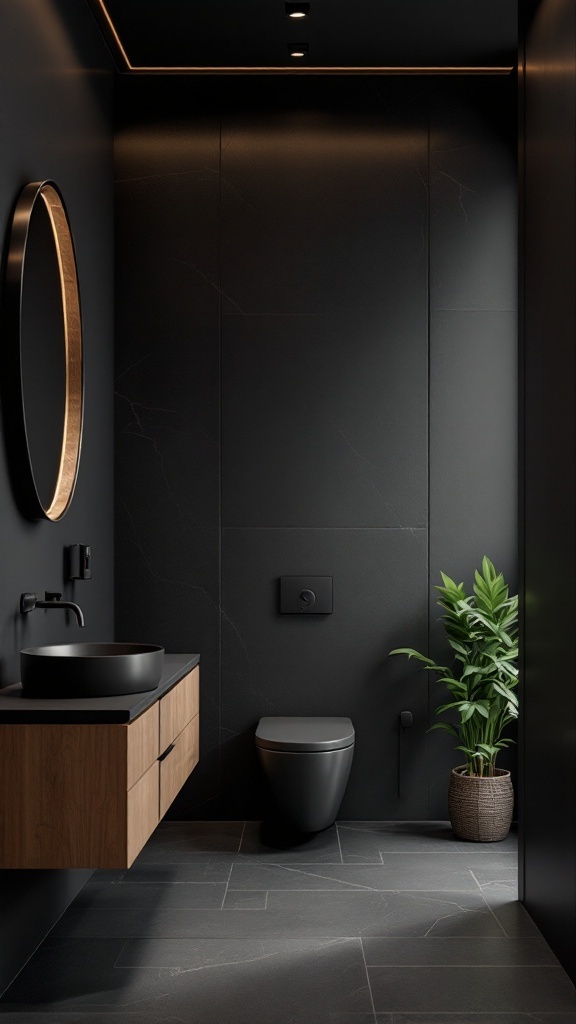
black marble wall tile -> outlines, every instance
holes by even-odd
[[[506,575],[514,592],[517,585],[517,511],[518,415],[516,174],[514,145],[515,95],[512,82],[470,82],[458,90],[439,84],[432,93],[430,151],[430,485],[430,638],[433,654],[443,662],[446,648],[435,588],[442,571],[471,587],[473,572],[486,553]],[[435,770],[430,781],[430,816],[446,818],[449,773],[458,756],[449,737],[436,733],[433,738]],[[430,679],[430,715],[444,701],[446,690]],[[501,758],[502,767],[514,767],[516,758],[514,752]]]
[[[426,765],[424,736],[427,724],[426,683],[403,659],[387,659],[388,651],[401,644],[423,645],[426,641],[425,628],[427,540],[425,530],[307,530],[227,529],[223,531],[223,630],[222,634],[223,786],[225,817],[237,817],[241,807],[247,807],[252,817],[262,810],[261,786],[254,745],[254,730],[261,715],[350,715],[356,730],[355,760],[341,814],[356,817],[369,811],[387,819],[427,817]],[[297,573],[334,576],[334,613],[327,617],[278,614],[278,576]],[[398,713],[407,707],[414,711],[414,727],[402,739],[402,790],[398,796]]]
[[[251,526],[425,527],[427,522],[427,319],[423,293],[404,311],[397,306],[373,312],[324,316],[228,316],[223,319],[222,369],[223,471],[222,515],[224,525]]]
[[[122,80],[119,90],[118,197],[119,253],[118,469],[119,625],[161,633],[173,649],[195,646],[202,652],[202,762],[171,813],[210,816],[221,793],[220,816],[253,816],[263,808],[251,732],[263,713],[341,713],[359,720],[359,751],[344,808],[349,818],[422,818],[445,811],[445,771],[455,761],[438,736],[427,738],[427,677],[401,660],[387,662],[386,652],[395,645],[427,646],[429,572],[474,564],[479,537],[510,558],[509,514],[516,496],[508,457],[515,447],[511,339],[515,254],[510,249],[515,214],[514,179],[509,143],[516,129],[509,81],[433,83],[415,79],[323,78],[290,80],[217,79]],[[281,572],[334,574],[343,603],[326,621],[289,620],[276,614],[276,581]],[[494,371],[501,442],[496,468],[488,465],[497,431],[487,433],[490,457],[478,432],[479,386]],[[397,793],[397,711],[413,709],[417,721],[402,750],[404,791]],[[427,554],[429,488],[434,514],[430,563]],[[450,402],[461,410],[461,437],[450,416]],[[466,311],[489,309],[492,327]],[[435,404],[430,413],[431,460],[428,455],[428,388]],[[215,785],[218,756],[224,765],[220,789]],[[222,690],[217,669],[221,643],[224,662]],[[469,319],[457,324],[443,308]],[[429,341],[435,365],[428,376]],[[457,479],[459,498],[449,502]]]
[[[457,90],[451,85],[436,85],[432,91],[430,137],[430,301],[432,309],[517,309],[517,208],[516,195],[515,84],[512,76],[508,79],[461,81]]]
[[[224,313],[265,314],[330,314],[349,311],[426,309],[426,184],[427,128],[421,85],[387,82],[385,90],[368,79],[325,82],[317,80],[291,81],[289,91],[281,79],[267,84],[266,97],[249,82],[226,92],[223,122],[222,175],[222,288],[227,298]]]
[[[217,813],[219,746],[219,501],[220,481],[218,227],[219,205],[219,127],[216,119],[199,118],[193,126],[155,120],[153,106],[146,126],[122,125],[116,139],[117,239],[118,346],[116,378],[117,598],[117,637],[154,641],[173,651],[202,652],[201,719],[201,758],[192,787],[181,793],[171,814],[208,816]]]
[[[516,583],[517,485],[517,320],[514,312],[473,311],[438,311],[431,314],[430,427],[430,526],[432,583],[440,582],[439,569],[469,579],[485,553]]]

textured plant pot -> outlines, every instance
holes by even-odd
[[[493,842],[503,840],[508,834],[512,820],[514,800],[514,793],[509,771],[496,768],[494,777],[479,778],[463,774],[466,770],[466,766],[460,766],[452,770],[448,796],[450,821],[454,832],[461,839],[478,842]]]

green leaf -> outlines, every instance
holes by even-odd
[[[494,689],[501,695],[507,699],[513,706],[518,707],[518,698],[516,694],[504,684],[496,680],[492,684]]]
[[[463,724],[470,720],[476,711],[476,707],[473,705],[469,705],[466,709],[462,711],[461,723]]]
[[[492,758],[497,754],[498,750],[497,746],[482,743],[478,742],[477,746],[481,751],[485,752]]]
[[[440,585],[436,588],[438,604],[442,610],[441,620],[454,662],[451,667],[442,666],[411,648],[401,648],[394,651],[419,660],[424,670],[434,672],[438,682],[443,684],[452,699],[436,708],[436,715],[447,715],[448,719],[457,712],[460,723],[436,722],[432,729],[441,729],[464,744],[459,748],[468,758],[470,771],[474,771],[473,763],[478,762],[478,773],[483,774],[486,764],[494,764],[498,751],[510,745],[514,741],[502,736],[503,731],[518,717],[518,698],[515,692],[518,684],[518,599],[516,595],[510,596],[508,586],[502,574],[497,572],[493,562],[485,555],[480,566],[474,573],[472,593],[467,594],[463,585],[442,572]]]
[[[436,730],[443,730],[449,733],[455,737],[460,739],[459,734],[455,728],[448,723],[440,722],[431,726],[427,731],[430,732]]]
[[[428,664],[433,665],[433,661],[414,649],[410,648],[399,648],[393,650],[389,652],[389,656],[404,654],[410,658],[414,657]]]
[[[464,656],[468,656],[469,652],[463,645],[455,640],[451,639],[450,638],[449,642],[452,648],[457,651]]]
[[[438,715],[444,712],[453,708],[457,708],[461,711],[465,706],[466,708],[470,705],[466,702],[456,701],[443,705],[436,709],[435,713]]]

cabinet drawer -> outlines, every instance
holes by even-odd
[[[161,757],[159,764],[160,768],[160,819],[164,816],[170,805],[199,760],[199,718],[197,714],[173,741],[174,745],[165,756]]]
[[[157,759],[160,752],[159,747],[159,712],[158,703],[156,703],[133,722],[126,726],[127,734],[127,788],[129,791]]]
[[[126,867],[131,865],[156,827],[159,821],[159,782],[160,764],[156,760],[148,770],[127,793],[126,848]]]
[[[187,675],[163,697],[159,700],[160,730],[160,754],[162,754],[181,732],[188,723],[198,714],[199,706],[199,667],[197,667]]]

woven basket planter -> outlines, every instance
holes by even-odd
[[[466,766],[460,766],[452,770],[448,796],[450,821],[454,832],[461,839],[479,842],[493,842],[503,840],[508,834],[512,819],[514,799],[513,788],[509,771],[496,768],[494,777],[481,778],[465,775]]]

